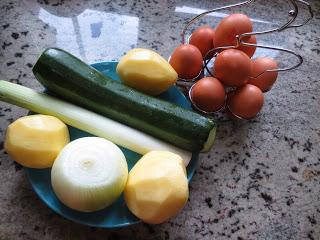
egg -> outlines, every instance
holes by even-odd
[[[256,50],[256,47],[254,46],[250,46],[240,45],[237,49],[242,51],[247,54],[250,59],[254,54]],[[257,41],[256,36],[252,35],[249,39],[244,41],[245,43],[256,44],[257,44]]]
[[[202,55],[199,49],[196,47],[190,44],[183,44],[176,48],[171,56],[170,60],[169,61],[170,64],[175,70],[178,74],[179,78],[186,79],[192,79],[198,76],[202,69],[202,61],[203,63]]]
[[[249,78],[248,84],[249,83],[258,87],[264,92],[265,92],[271,89],[277,78],[278,74],[278,72],[265,72],[264,71],[278,68],[278,66],[277,62],[273,59],[269,57],[260,57],[258,58],[253,60],[252,63],[252,70],[251,77],[253,77],[258,76],[257,78]],[[263,75],[257,76],[263,72],[264,72]]]
[[[218,79],[211,77],[204,77],[198,81],[192,86],[190,96],[193,103],[196,107],[203,111],[208,112],[214,112],[220,109],[224,106],[225,102],[226,95],[224,87]]]
[[[247,80],[251,73],[252,67],[251,63],[251,59],[243,52],[239,50],[233,49],[227,49],[218,54],[215,61],[214,66],[214,71],[215,77],[217,77],[224,85],[234,87],[238,87],[244,84]]]
[[[255,86],[250,84],[247,84],[233,91],[228,93],[227,100],[227,106],[230,112],[235,115],[242,118],[247,119],[253,118],[254,117],[259,113],[262,108],[264,101],[264,97],[262,92],[259,88]]]
[[[199,49],[204,59],[205,56],[208,52],[210,50],[213,48],[213,41],[215,30],[208,26],[203,26],[198,28],[192,33],[192,34],[189,41],[190,44],[195,46]]]
[[[236,36],[245,33],[252,32],[253,28],[252,23],[250,19],[247,15],[239,13],[235,13],[228,16],[222,19],[216,28],[215,32],[215,36],[213,40],[213,44],[215,47],[228,46],[232,46],[236,45]],[[242,40],[247,40],[251,37],[246,37]]]

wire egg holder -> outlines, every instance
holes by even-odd
[[[267,72],[283,72],[292,70],[300,66],[303,62],[303,57],[294,51],[289,49],[271,46],[249,43],[244,41],[243,38],[255,35],[272,34],[270,33],[281,32],[290,28],[297,28],[303,26],[313,18],[313,12],[310,4],[303,0],[289,0],[293,8],[289,12],[290,19],[280,27],[275,28],[263,31],[255,31],[241,34],[236,36],[236,45],[230,46],[226,46],[214,48],[208,51],[203,59],[203,67],[197,76],[191,79],[186,79],[178,78],[176,84],[188,97],[194,109],[206,115],[211,116],[224,110],[230,113],[232,118],[238,119],[249,120],[241,117],[232,112],[227,103],[227,96],[233,88],[227,89],[226,100],[224,106],[218,110],[213,112],[208,112],[201,109],[193,102],[191,92],[194,85],[199,79],[205,76],[214,76],[208,66],[209,62],[218,55],[220,50],[233,49],[242,46],[261,48],[280,51],[294,55],[298,59],[298,63],[290,67],[271,69],[266,70],[253,77],[248,78],[255,79]],[[184,28],[181,34],[181,43],[184,44],[186,43],[186,33],[189,27],[201,18],[213,12],[247,5],[252,3],[256,0],[249,0],[242,2],[217,8],[204,12],[196,16],[189,21]],[[301,23],[297,24],[293,24],[296,20],[299,13],[299,4],[307,8],[310,16]],[[187,39],[188,44],[191,35]],[[209,73],[206,75],[205,72]]]

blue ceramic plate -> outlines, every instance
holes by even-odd
[[[111,228],[124,227],[141,222],[128,210],[122,195],[116,202],[106,209],[91,213],[85,213],[73,210],[61,203],[56,196],[51,186],[51,169],[34,169],[26,168],[27,175],[35,192],[47,205],[50,208],[57,213],[66,218],[75,222],[89,226],[105,228]],[[176,87],[172,87],[160,96],[160,98],[173,102],[185,108],[192,109],[188,101],[180,91]],[[117,62],[102,62],[91,65],[95,68],[111,78],[119,81],[119,78],[116,73],[116,68]],[[121,148],[125,155],[127,160],[129,169],[131,169],[136,162],[141,157],[142,156],[129,150],[121,147]],[[194,152],[192,159],[187,168],[188,180],[190,181],[195,171],[198,159],[198,154]],[[75,128],[69,127],[71,140],[83,137],[90,136],[90,134]]]

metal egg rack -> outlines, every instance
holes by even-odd
[[[196,77],[192,79],[186,79],[178,78],[176,85],[186,94],[195,110],[207,115],[212,116],[215,114],[224,110],[231,113],[232,117],[239,119],[244,119],[231,112],[226,103],[220,110],[213,112],[206,112],[197,107],[192,100],[191,94],[192,86],[200,79],[205,76],[210,76],[214,77],[214,73],[210,69],[209,65],[222,50],[238,48],[240,46],[252,47],[280,51],[290,54],[297,58],[298,62],[296,64],[282,68],[270,69],[264,71],[255,76],[249,77],[254,79],[257,78],[266,72],[283,72],[292,70],[300,66],[303,62],[303,57],[295,51],[289,49],[278,47],[249,43],[244,40],[253,35],[262,35],[282,32],[291,28],[298,28],[303,26],[313,18],[313,12],[310,4],[303,0],[288,0],[292,8],[288,13],[289,19],[288,21],[274,28],[262,31],[256,31],[244,33],[236,36],[236,45],[219,47],[214,48],[207,52],[203,60],[203,65],[202,69]],[[181,43],[183,44],[188,43],[191,35],[187,36],[188,29],[201,18],[209,14],[214,12],[252,4],[256,0],[249,0],[242,2],[217,8],[206,11],[192,18],[186,25],[181,33]],[[309,16],[300,23],[296,23],[299,13],[302,8],[307,9]]]

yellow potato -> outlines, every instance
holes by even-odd
[[[67,126],[61,121],[55,117],[44,115],[31,115],[20,118],[8,126],[5,142],[5,149],[14,160],[25,167],[36,168],[46,168],[51,167],[55,159],[62,149],[69,141],[69,134]]]
[[[181,157],[173,153],[164,151],[152,151],[143,156],[130,171],[127,183],[124,192],[125,200],[127,205],[131,212],[146,223],[154,224],[158,224],[163,222],[174,216],[180,212],[186,203],[189,195],[188,182],[186,175],[186,170]]]
[[[152,95],[158,95],[166,90],[176,82],[178,76],[176,72],[168,62],[161,56],[157,53],[147,49],[138,48],[130,50],[125,56],[123,56],[117,66],[116,70],[121,79],[125,84],[142,92]]]

